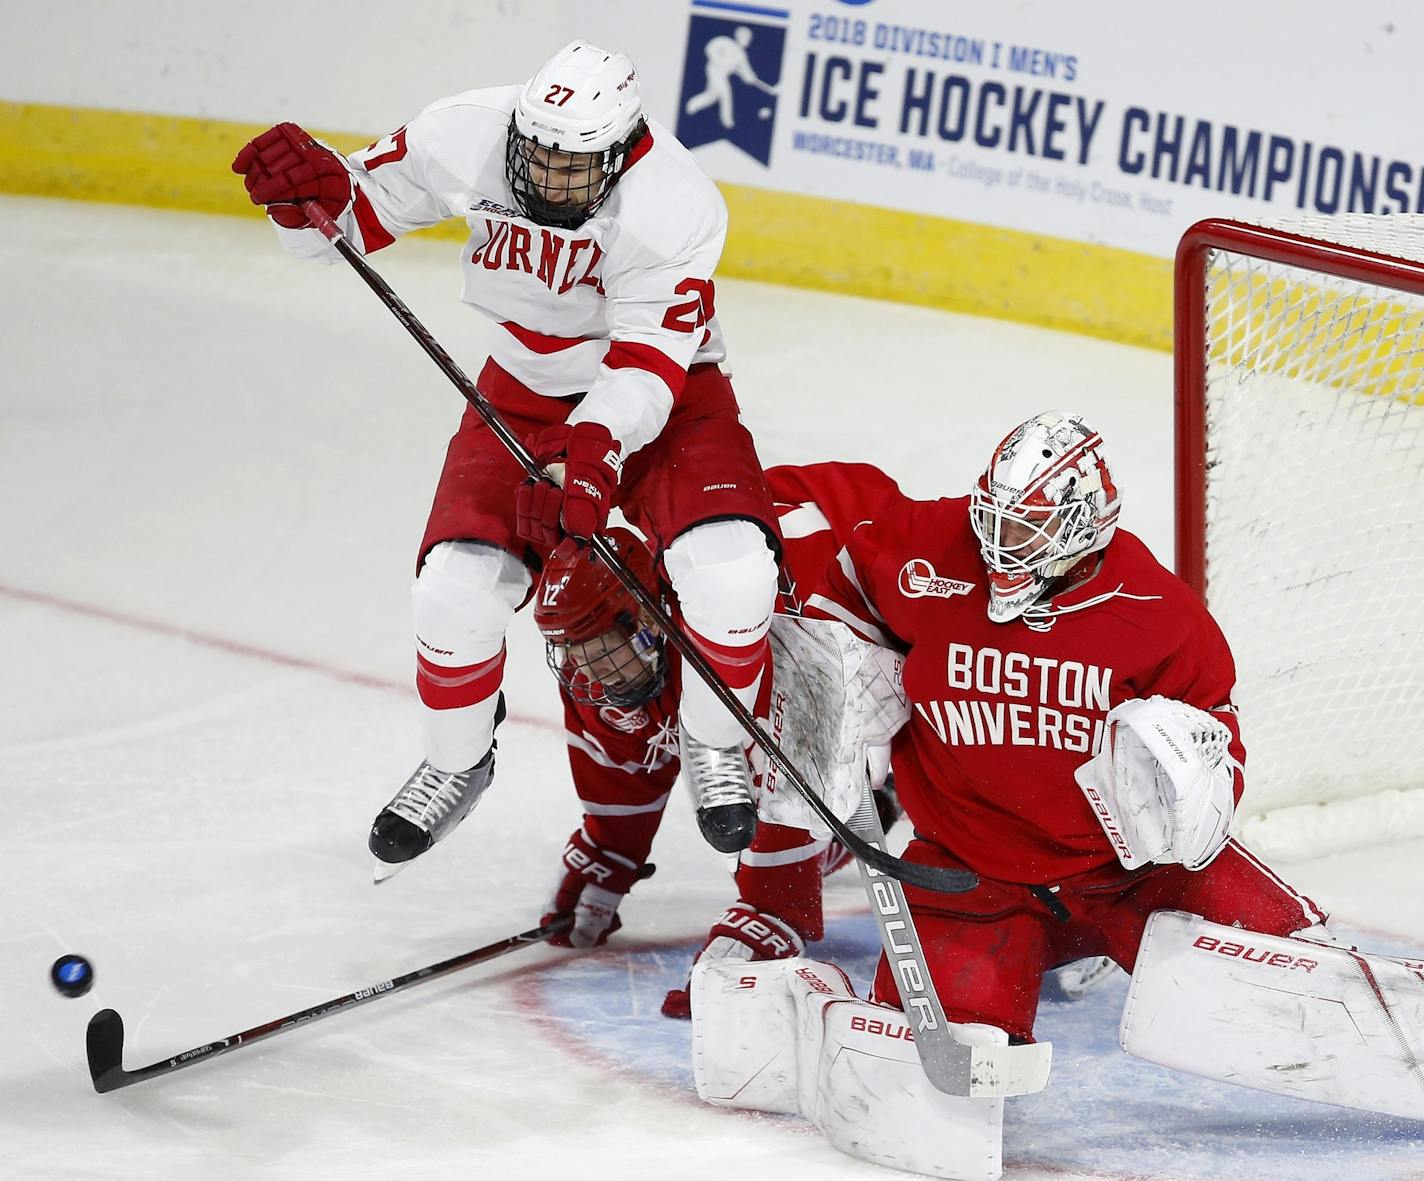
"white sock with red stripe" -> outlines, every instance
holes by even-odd
[[[699,525],[680,536],[664,554],[664,566],[677,596],[688,635],[741,702],[754,712],[759,687],[770,666],[770,647],[767,636],[777,591],[777,566],[762,529],[750,521],[732,520]],[[720,749],[747,741],[741,726],[701,678],[689,670],[684,675],[679,719],[694,739]]]
[[[493,740],[495,710],[504,664],[504,635],[513,614],[529,593],[530,577],[522,563],[508,552],[482,542],[442,542],[428,553],[412,591],[417,653],[417,688],[421,703],[421,721],[426,760],[441,771],[463,771],[477,764],[489,750]]]

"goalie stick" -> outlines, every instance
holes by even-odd
[[[900,992],[902,1007],[914,1026],[914,1043],[926,1076],[935,1089],[947,1094],[969,1096],[972,1050],[954,1037],[928,971],[923,951],[900,883],[883,875],[863,861],[859,867],[865,891],[877,923],[882,946]],[[875,847],[884,849],[886,837],[871,789],[867,786],[857,812],[850,818],[849,826]]]
[[[328,1001],[132,1071],[122,1068],[124,1026],[120,1014],[112,1009],[103,1009],[89,1021],[86,1042],[88,1064],[95,1091],[105,1093],[170,1073],[320,1019],[501,956],[525,946],[540,943],[572,926],[573,916],[565,916],[547,924]]]
[[[935,1089],[950,1096],[989,1098],[1032,1093],[1046,1086],[1051,1052],[1050,1043],[1011,1047],[976,1046],[959,1040],[950,1025],[930,975],[918,934],[901,885],[863,861],[860,865],[861,878],[878,928],[887,962],[893,974],[905,1014],[913,1027],[913,1040],[924,1074]],[[869,785],[848,825],[874,845],[884,848],[885,832]]]
[[[978,878],[973,873],[909,863],[871,845],[838,820],[752,714],[733,693],[646,587],[632,574],[603,535],[595,534],[589,543],[595,553],[656,622],[663,633],[772,762],[803,797],[819,818],[858,859],[889,876],[930,891],[954,894],[977,888]],[[407,330],[532,478],[554,482],[488,400],[385,281],[346,238],[339,226],[315,200],[298,203],[314,227],[323,234]]]

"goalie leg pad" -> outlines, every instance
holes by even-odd
[[[1119,1032],[1126,1052],[1171,1068],[1284,1095],[1424,1120],[1424,961],[1364,954],[1349,948],[1292,937],[1266,935],[1216,924],[1181,911],[1158,911],[1144,932]]]
[[[693,1032],[693,1075],[699,1097],[715,1105],[787,1114],[799,1114],[797,1067],[797,1012],[786,978],[811,962],[799,957],[758,962],[701,958],[693,967],[690,986]],[[814,965],[831,981],[838,977],[841,995],[851,995],[843,974],[827,965]]]
[[[787,977],[798,1015],[799,1108],[840,1152],[881,1165],[958,1181],[992,1181],[1002,1175],[1003,1098],[979,1099],[944,1094],[932,1087],[920,1063],[909,1022],[903,1013],[845,995],[832,987],[817,963]],[[987,1025],[954,1025],[955,1040],[971,1045],[1007,1049],[1008,1034]]]

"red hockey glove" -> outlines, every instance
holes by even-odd
[[[541,431],[532,441],[531,450],[541,465],[563,464],[562,488],[547,481],[527,481],[519,487],[516,497],[517,530],[523,539],[550,550],[567,534],[583,541],[605,528],[621,471],[621,448],[606,427],[594,422],[582,422],[574,425],[560,424]]]
[[[715,959],[738,959],[750,962],[758,962],[792,957],[804,954],[804,943],[800,934],[790,925],[773,915],[759,911],[746,902],[738,901],[726,910],[713,926],[703,947],[694,959],[694,965],[704,957]],[[681,988],[669,990],[660,1009],[665,1017],[687,1019],[691,1017],[690,980]]]
[[[652,864],[640,865],[618,854],[595,845],[580,828],[570,836],[563,853],[564,872],[541,924],[571,913],[575,917],[573,928],[548,940],[554,945],[584,948],[602,945],[622,925],[616,911],[623,898],[636,882],[652,876],[655,868]]]
[[[317,200],[332,218],[340,217],[353,196],[353,183],[349,172],[337,154],[315,142],[308,133],[294,123],[282,123],[257,136],[238,152],[231,169],[242,176],[252,202],[266,207],[272,219],[286,228],[302,228],[311,224],[302,210],[294,205],[275,203]]]

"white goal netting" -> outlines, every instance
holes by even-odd
[[[1424,297],[1390,286],[1332,277],[1306,261],[1289,266],[1222,248],[1211,254],[1206,273],[1205,548],[1207,599],[1236,653],[1249,782],[1238,826],[1246,840],[1266,855],[1290,858],[1424,832],[1424,652]],[[1352,216],[1279,223],[1274,228],[1420,263],[1424,274],[1424,218]]]

